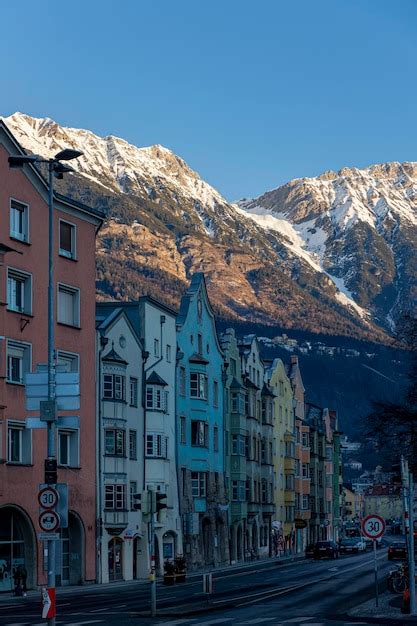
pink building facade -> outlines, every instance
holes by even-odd
[[[35,169],[28,165],[22,170],[9,170],[8,156],[22,153],[21,149],[4,124],[0,120],[0,218],[2,225],[0,241],[0,591],[12,589],[13,569],[21,565],[28,571],[27,587],[35,587],[46,581],[46,565],[42,542],[38,540],[39,524],[38,486],[44,482],[44,461],[46,454],[46,429],[27,429],[26,418],[37,414],[25,411],[24,374],[47,360],[48,219],[47,186]],[[54,235],[55,340],[57,363],[63,370],[80,373],[81,409],[66,413],[79,415],[80,428],[57,430],[58,482],[69,484],[69,511],[68,528],[60,529],[61,539],[57,544],[57,584],[76,584],[82,581],[95,580],[96,574],[95,407],[95,237],[104,217],[102,213],[63,196],[55,194]]]

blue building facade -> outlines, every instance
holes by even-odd
[[[228,503],[226,499],[224,479],[224,406],[223,389],[225,372],[223,355],[216,332],[215,318],[208,298],[204,274],[193,274],[189,289],[182,299],[177,322],[177,445],[179,476],[180,508],[183,530],[184,552],[190,569],[229,562],[228,522]]]

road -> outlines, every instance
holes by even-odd
[[[146,613],[149,609],[149,586],[145,583],[121,583],[91,588],[70,588],[58,590],[58,611],[57,624],[68,626],[103,626],[123,624],[123,626],[144,626],[159,624],[169,626],[231,626],[239,625],[274,626],[287,624],[311,626],[350,624],[349,619],[344,615],[349,608],[371,597],[373,592],[373,554],[368,552],[360,555],[344,556],[336,560],[305,560],[265,567],[255,563],[250,571],[214,574],[214,592],[209,609],[204,610],[201,577],[193,577],[188,582],[169,587],[158,584],[158,617],[152,620]],[[27,598],[2,598],[0,602],[0,626],[43,626],[37,597],[31,596]],[[387,560],[386,549],[380,549],[378,555],[381,582],[391,565]],[[204,613],[191,613],[198,609],[203,609]]]

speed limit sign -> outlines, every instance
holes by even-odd
[[[367,538],[375,540],[379,538],[384,534],[385,530],[385,522],[383,518],[377,515],[369,515],[362,520],[362,532]]]
[[[57,505],[59,497],[57,490],[52,487],[48,486],[40,490],[38,494],[38,501],[41,507],[45,509],[53,509]]]

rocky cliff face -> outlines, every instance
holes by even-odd
[[[135,298],[147,292],[172,305],[177,304],[192,272],[203,271],[207,274],[209,292],[217,313],[224,317],[342,335],[384,339],[383,327],[393,322],[400,308],[393,303],[411,291],[411,280],[406,279],[416,273],[407,257],[409,245],[415,236],[415,226],[405,215],[415,218],[413,183],[408,187],[409,203],[403,186],[397,181],[398,204],[403,212],[400,218],[393,208],[383,220],[384,210],[371,193],[378,193],[379,183],[369,184],[370,180],[380,181],[383,171],[402,167],[411,181],[412,164],[375,166],[375,171],[348,170],[351,175],[327,173],[316,179],[298,179],[255,200],[242,201],[239,206],[229,203],[180,158],[162,146],[138,148],[114,136],[101,138],[86,130],[64,128],[49,119],[38,119],[18,113],[4,120],[26,150],[48,156],[65,147],[77,147],[85,155],[72,163],[77,172],[61,181],[61,190],[88,203],[108,209],[108,220],[100,232],[97,244],[97,284],[100,298]],[[358,216],[356,204],[366,196],[369,205],[378,204],[378,220],[369,208],[367,219]],[[401,229],[401,243],[392,244]],[[396,187],[387,180],[386,188]]]

